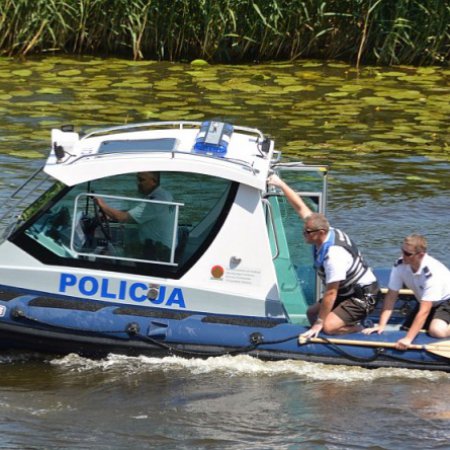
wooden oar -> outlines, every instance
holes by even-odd
[[[401,289],[397,292],[401,295],[407,295],[414,296],[414,292],[412,290],[408,289]],[[386,294],[388,292],[388,288],[381,288],[380,290],[382,294]]]
[[[345,345],[355,346],[376,347],[395,348],[396,343],[372,341],[363,341],[346,339],[332,338],[321,338],[317,337],[313,338],[307,338],[300,335],[298,341],[300,344],[315,343]],[[450,359],[450,340],[449,340],[423,345],[412,344],[407,350],[424,350],[430,353],[435,354]]]

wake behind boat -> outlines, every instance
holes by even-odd
[[[404,333],[398,327],[411,302],[406,291],[397,308],[396,325],[381,335],[366,336],[360,333],[338,337],[323,335],[318,339],[302,341],[298,336],[307,329],[306,309],[320,298],[320,285],[312,268],[313,260],[311,249],[299,236],[299,219],[287,204],[283,194],[267,186],[267,177],[274,171],[283,174],[308,203],[312,211],[325,212],[327,168],[283,161],[273,141],[256,129],[209,121],[205,122],[154,122],[100,129],[81,135],[68,126],[53,130],[50,154],[44,166],[14,193],[2,221],[8,223],[0,247],[0,340],[2,348],[65,354],[74,352],[85,356],[102,357],[109,353],[159,355],[175,354],[202,357],[243,353],[270,360],[293,359],[370,367],[400,367],[450,371],[450,341],[435,340],[422,332],[408,351],[398,351],[392,346]],[[142,185],[147,182],[157,185],[148,196]],[[111,211],[119,211],[113,221]]]

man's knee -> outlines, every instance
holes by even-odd
[[[450,337],[450,324],[449,324],[443,320],[438,319],[434,319],[431,323],[428,332],[431,337],[438,338],[445,338]]]
[[[346,326],[346,325],[343,320],[333,313],[330,313],[326,318],[323,325],[323,332],[326,334],[338,334],[340,333],[342,328]]]
[[[339,334],[339,328],[334,327],[336,326],[328,325],[324,325],[323,330],[324,333],[330,335]]]

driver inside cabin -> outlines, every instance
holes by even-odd
[[[141,202],[127,210],[116,209],[108,204],[105,199],[99,196],[94,197],[98,206],[109,219],[122,223],[126,223],[137,224],[138,232],[138,239],[134,238],[134,245],[127,252],[130,256],[141,257],[151,260],[164,261],[169,261],[171,252],[173,233],[173,207],[167,204],[158,202],[173,202],[172,194],[160,186],[160,172],[140,172],[136,173],[138,191],[143,195],[146,200],[153,200],[150,202]]]

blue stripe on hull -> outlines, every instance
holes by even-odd
[[[173,353],[188,356],[212,356],[216,355],[246,353],[266,359],[298,359],[337,364],[361,365],[367,367],[407,367],[450,371],[450,361],[425,350],[411,350],[401,352],[394,349],[377,347],[377,342],[395,342],[406,333],[398,331],[388,331],[380,335],[375,334],[368,336],[358,333],[339,337],[339,339],[359,340],[373,343],[373,347],[312,343],[298,344],[298,335],[307,329],[298,325],[260,318],[224,317],[185,313],[181,315],[165,310],[151,310],[147,308],[126,308],[115,305],[102,305],[84,300],[66,300],[65,307],[33,306],[38,297],[34,295],[23,295],[7,301],[0,301],[0,308],[5,308],[0,321],[0,334],[3,348],[9,347],[61,353],[74,351],[95,356],[112,351],[127,354]],[[415,339],[416,344],[426,345],[437,341],[422,333]],[[84,306],[80,310],[77,303]]]

